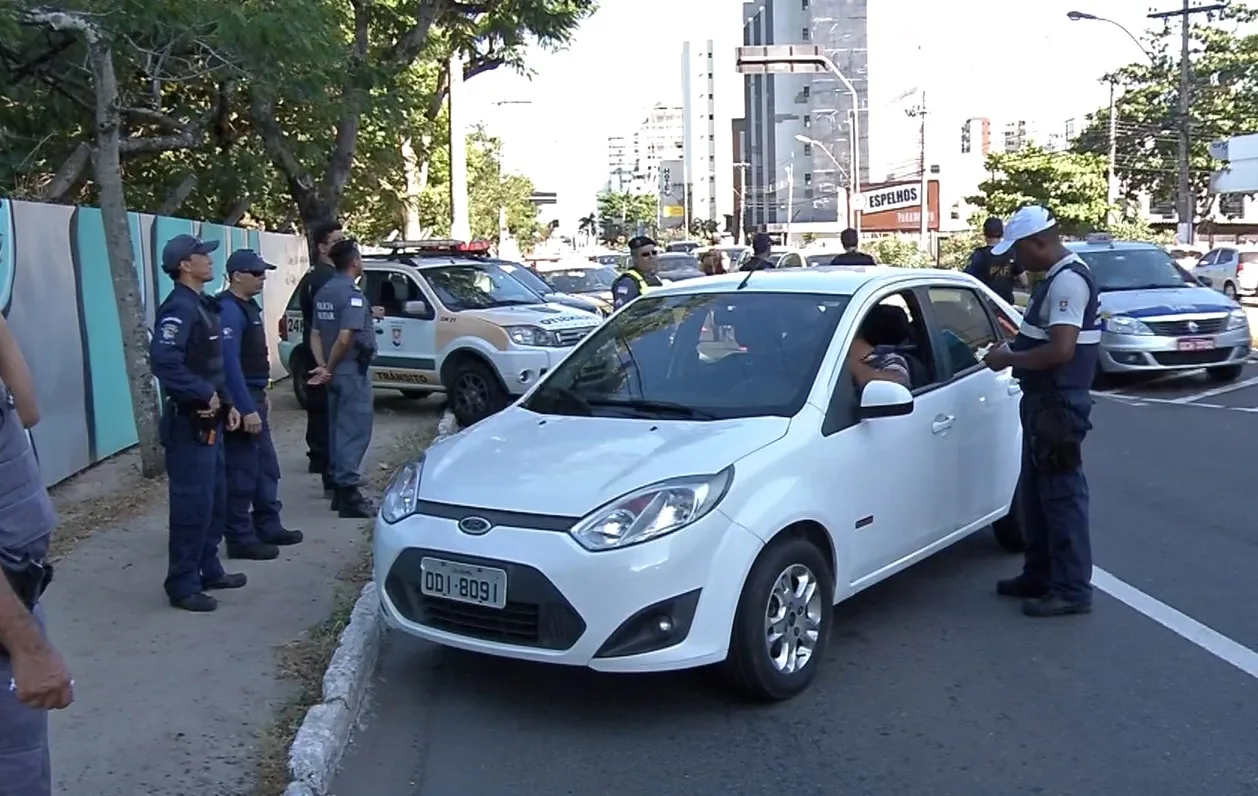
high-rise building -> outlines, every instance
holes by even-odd
[[[967,120],[962,126],[960,152],[964,155],[976,154],[983,157],[991,153],[991,119],[984,117],[975,117]]]
[[[658,104],[649,110],[636,135],[637,147],[637,161],[634,178],[640,180],[648,192],[656,192],[659,188],[661,162],[684,160],[684,129],[682,108]]]
[[[625,136],[610,136],[608,140],[608,175],[606,189],[613,193],[623,193],[628,192],[633,184],[637,158],[633,139]]]
[[[743,161],[747,162],[742,221],[747,230],[778,230],[791,223],[845,223],[853,160],[859,161],[860,183],[866,183],[869,167],[868,104],[868,0],[755,0],[743,3],[743,45],[818,44],[855,88],[857,107],[845,85],[832,74],[749,74],[744,77],[746,131]],[[859,129],[859,139],[853,140],[853,128]],[[853,116],[859,113],[859,124],[853,126]]]
[[[732,191],[732,169],[731,120],[741,115],[742,96],[735,69],[733,44],[718,44],[710,40],[683,43],[682,55],[684,173],[690,196],[689,217],[716,222],[718,230],[725,230],[727,216],[733,216]]]

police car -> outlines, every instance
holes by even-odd
[[[1189,273],[1178,266],[1164,249],[1151,243],[1116,241],[1102,233],[1066,245],[1089,265],[1101,294],[1099,308],[1103,328],[1097,376],[1202,369],[1218,382],[1232,382],[1240,376],[1251,349],[1250,328],[1245,310],[1235,301],[1203,285]]]
[[[447,393],[450,408],[460,423],[468,426],[501,409],[529,388],[602,321],[598,315],[548,302],[485,257],[490,245],[446,240],[394,243],[388,254],[364,254],[363,292],[372,305],[383,310],[384,317],[374,321],[379,351],[369,367],[374,386],[400,390],[405,396],[417,398],[437,392]],[[309,354],[301,343],[302,319],[297,294],[293,294],[280,325],[280,353],[289,375],[306,372]],[[299,401],[304,401],[304,379],[293,378]]]
[[[1013,336],[1021,321],[1020,313],[967,274],[943,270],[826,266],[710,276],[657,288],[619,309],[513,406],[439,443],[400,469],[383,496],[374,534],[374,568],[386,621],[396,630],[450,646],[498,656],[626,673],[681,669],[722,663],[736,686],[756,698],[785,699],[801,692],[825,663],[834,605],[991,524],[1007,551],[1024,549],[1013,503],[1020,463],[1019,388],[1010,371],[993,372],[979,361],[984,350]],[[858,389],[845,358],[861,322],[874,310],[881,316],[875,344],[895,347],[912,373],[909,385],[875,380]],[[729,326],[735,340],[714,339],[711,328]]]

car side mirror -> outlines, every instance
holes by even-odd
[[[866,384],[861,393],[858,415],[863,420],[907,415],[912,413],[914,406],[914,399],[909,389],[898,383],[889,381],[875,380]]]
[[[1197,282],[1201,285],[1205,287],[1212,287],[1213,285],[1212,279],[1206,276],[1197,276]]]
[[[403,310],[405,314],[413,316],[426,317],[432,314],[429,306],[425,301],[419,300],[409,300],[404,303]]]

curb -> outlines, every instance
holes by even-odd
[[[309,709],[289,749],[287,766],[290,782],[282,796],[325,796],[331,783],[358,717],[367,687],[375,668],[384,634],[377,584],[373,581],[364,586],[352,610],[350,620],[342,632],[322,681],[322,701]],[[432,444],[451,436],[459,430],[453,415],[447,410],[439,423]]]

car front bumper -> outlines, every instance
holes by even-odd
[[[588,552],[567,533],[498,526],[478,537],[459,531],[457,520],[417,514],[391,526],[377,518],[374,536],[374,575],[380,589],[383,614],[389,627],[436,643],[491,655],[540,662],[580,666],[611,672],[663,671],[703,666],[726,659],[733,619],[746,574],[765,543],[717,510],[693,525],[652,541],[618,550]],[[507,572],[506,608],[475,606],[421,594],[418,561],[427,556],[467,564],[498,568]],[[635,653],[617,641],[649,618],[662,615],[650,611],[679,611],[675,633],[662,648],[659,640],[646,644],[647,651]]]
[[[1213,335],[1186,338],[1178,336],[1103,334],[1100,347],[1100,369],[1108,373],[1160,372],[1195,369],[1243,363],[1248,359],[1251,346],[1250,331],[1247,326]],[[1184,339],[1208,339],[1213,341],[1212,347],[1198,350],[1181,350],[1180,345]]]
[[[514,396],[523,395],[546,373],[557,365],[569,353],[574,349],[576,345],[563,348],[535,348],[517,347],[497,353],[493,359],[508,392]]]

